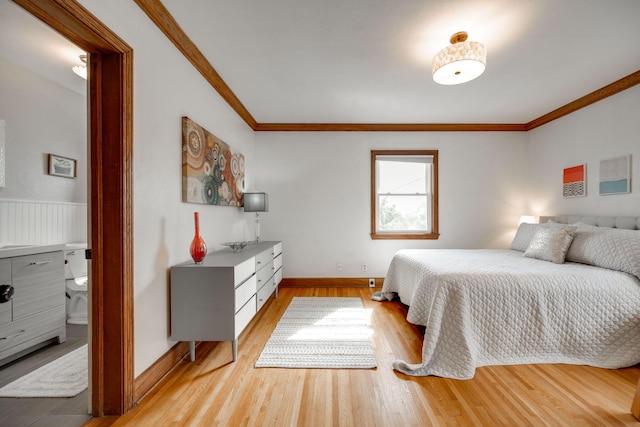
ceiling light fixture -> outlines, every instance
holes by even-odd
[[[84,79],[87,79],[87,69],[86,65],[87,61],[87,55],[84,54],[79,56],[80,60],[82,61],[83,65],[79,65],[75,66],[72,67],[72,71]]]
[[[452,85],[464,83],[473,80],[482,74],[485,71],[487,51],[483,44],[476,42],[466,41],[468,36],[467,32],[456,32],[450,39],[451,45],[439,51],[434,58],[432,68],[433,78],[436,83],[447,85]]]

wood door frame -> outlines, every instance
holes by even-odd
[[[90,405],[93,416],[120,415],[131,409],[134,403],[133,384],[133,193],[132,185],[133,137],[133,49],[75,0],[12,0],[18,5],[81,48],[89,53],[88,114],[89,141],[90,201],[89,205],[91,262]]]

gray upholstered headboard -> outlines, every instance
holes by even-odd
[[[539,222],[542,223],[546,222],[550,219],[556,222],[570,224],[575,223],[580,221],[591,225],[603,227],[611,227],[623,229],[629,229],[633,230],[640,229],[640,217],[614,216],[592,216],[570,215],[558,215],[556,216],[541,216]]]

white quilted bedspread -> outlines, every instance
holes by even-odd
[[[522,252],[507,250],[448,250],[401,250],[393,258],[382,288],[384,297],[391,300],[395,292],[408,308],[407,321],[426,327],[422,352],[422,362],[417,364],[396,361],[393,368],[408,375],[421,376],[431,375],[460,379],[472,379],[476,366],[547,363],[582,364],[605,368],[620,368],[640,363],[640,280],[630,274],[574,263],[557,264],[524,257]]]

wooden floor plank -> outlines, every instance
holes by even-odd
[[[483,367],[477,369],[475,379],[463,381],[434,377],[410,377],[393,371],[391,365],[394,360],[403,359],[411,363],[420,362],[422,329],[406,322],[406,307],[396,302],[379,303],[369,300],[373,290],[366,288],[282,288],[278,299],[271,299],[240,336],[237,362],[231,362],[230,343],[203,343],[198,346],[196,362],[191,362],[186,358],[142,399],[130,413],[118,418],[90,420],[88,426],[256,426],[450,426],[512,426],[639,425],[630,410],[640,371],[640,366],[616,370],[570,365],[524,365]],[[347,369],[343,370],[254,368],[255,363],[271,333],[294,296],[327,296],[362,297],[365,308],[371,309],[372,335],[378,368],[365,370]]]

